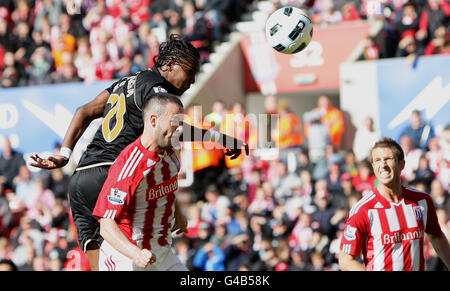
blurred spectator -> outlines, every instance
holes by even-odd
[[[80,38],[78,41],[77,55],[74,60],[74,64],[78,72],[78,76],[86,82],[90,82],[95,80],[95,68],[91,51],[88,40],[87,38]]]
[[[18,271],[18,269],[17,267],[12,260],[6,259],[1,259],[0,262],[0,271]]]
[[[28,85],[40,85],[47,84],[51,82],[51,73],[52,63],[50,51],[44,47],[36,48],[31,56],[30,61],[31,62],[30,67],[26,70],[29,76]]]
[[[272,237],[273,244],[277,244],[281,241],[288,238],[290,232],[294,225],[291,225],[290,220],[286,214],[284,209],[285,209],[284,205],[277,205],[274,209],[272,213],[272,218],[268,221],[268,225],[271,229]]]
[[[43,233],[38,229],[40,228],[32,225],[37,223],[31,220],[28,216],[23,216],[20,221],[20,226],[17,233],[13,238],[13,245],[15,248],[12,254],[12,259],[17,266],[18,266],[19,270],[33,270],[33,262],[35,258],[44,254],[44,247],[45,237]]]
[[[450,160],[450,124],[446,126],[442,132],[439,137],[439,146],[443,153],[443,158],[447,160]]]
[[[400,40],[398,46],[396,54],[396,57],[406,57],[406,60],[408,64],[413,65],[418,56],[421,54],[417,45],[417,41],[414,36],[410,33],[406,33]]]
[[[426,47],[424,53],[424,55],[436,55],[443,54],[447,55],[450,54],[450,32],[447,32],[446,26],[442,26],[435,30],[433,37]]]
[[[308,154],[312,163],[316,163],[320,161],[325,159],[325,154],[326,146],[331,143],[330,138],[328,134],[328,129],[326,125],[321,122],[322,114],[323,113],[316,109],[315,110],[305,113],[304,117],[305,127],[304,131],[308,142],[308,148],[309,152]]]
[[[418,168],[414,171],[414,175],[413,173],[414,178],[411,182],[411,184],[419,183],[423,183],[424,184],[426,188],[426,192],[430,192],[431,182],[434,180],[435,176],[434,172],[430,169],[428,160],[425,155],[422,155],[419,160]]]
[[[236,236],[232,239],[231,244],[227,246],[224,250],[225,260],[224,258],[225,266],[227,271],[237,271],[240,265],[246,261],[250,257],[251,253],[251,246],[250,237],[246,234],[241,234]]]
[[[6,18],[0,17],[0,44],[5,50],[10,51],[14,51],[14,45],[15,47],[13,36],[13,34]],[[6,9],[5,7],[0,6],[0,10],[5,11]]]
[[[39,178],[35,180],[35,189],[33,189],[33,194],[29,193],[29,197],[25,202],[27,205],[27,201],[30,201],[27,207],[29,211],[28,216],[32,219],[36,220],[40,225],[44,229],[49,229],[51,224],[52,216],[51,211],[55,206],[55,198],[53,192],[50,190],[45,188],[42,179]]]
[[[174,250],[177,256],[183,264],[185,264],[188,269],[191,270],[193,269],[193,262],[194,250],[190,247],[189,240],[185,238],[181,238],[174,241]]]
[[[335,204],[336,208],[347,208],[348,210],[349,204],[349,198],[352,194],[356,193],[360,193],[358,192],[357,192],[353,185],[353,177],[348,173],[344,173],[341,178],[341,185],[344,196],[341,201],[338,202],[340,203]]]
[[[306,170],[310,172],[310,174],[313,170],[314,166],[310,158],[307,148],[304,148],[298,152],[297,161],[296,167],[297,167],[295,171],[296,173],[300,173],[304,170]]]
[[[324,0],[320,2],[321,4],[320,10],[321,12],[313,18],[316,22],[326,24],[334,24],[342,22],[342,15],[340,10],[336,9],[333,0]]]
[[[53,249],[49,254],[48,259],[49,257],[48,266],[48,271],[60,271],[64,270],[64,259],[56,249]]]
[[[276,271],[277,266],[281,263],[281,261],[276,252],[274,248],[270,245],[269,246],[269,247],[263,250],[263,251],[260,255],[261,260],[264,264],[264,271]]]
[[[447,190],[445,190],[442,184],[439,180],[435,179],[431,182],[430,195],[431,196],[436,207],[437,208],[441,208],[445,210],[446,212],[450,214],[450,196]]]
[[[268,229],[266,224],[268,220],[267,217],[263,216],[259,214],[255,214],[250,216],[249,221],[250,231],[249,233],[251,237],[252,245],[252,249],[255,251],[260,251],[263,247],[264,249],[264,243],[268,240],[267,237],[269,237],[270,230]]]
[[[25,65],[28,63],[28,60],[32,52],[28,49],[31,47],[32,41],[30,28],[30,24],[25,21],[19,21],[16,25],[13,31],[14,35],[14,40],[15,44],[14,51],[15,51],[14,55],[16,61]]]
[[[276,176],[272,179],[272,184],[275,190],[274,193],[274,198],[278,204],[284,204],[287,200],[293,196],[293,188],[301,186],[301,181],[298,175],[294,173],[289,173],[286,164],[280,160],[276,164],[277,169]]]
[[[319,96],[316,110],[321,113],[321,123],[328,127],[328,134],[332,145],[333,145],[337,148],[339,148],[341,144],[344,131],[344,126],[343,113],[339,108],[334,107],[329,97],[325,96]]]
[[[67,207],[62,204],[58,202],[57,202],[54,207],[51,211],[51,219],[52,217],[51,224],[51,228],[59,230],[64,230],[64,231],[69,229],[70,221],[69,212]]]
[[[227,208],[230,204],[230,200],[225,196],[221,194],[219,190],[215,184],[210,184],[207,189],[205,193],[206,203],[203,205],[201,215],[202,220],[215,225],[218,219],[220,219],[223,212],[225,208]]]
[[[226,14],[230,6],[231,2],[230,0],[195,0],[195,5],[198,10],[202,12],[202,17],[206,19],[210,23],[212,27],[212,31],[213,39],[217,41],[223,41],[224,29],[226,26],[228,20]]]
[[[357,2],[360,6],[360,12],[364,19],[374,20],[379,19],[383,16],[383,10],[384,6],[382,1],[376,0],[363,0]]]
[[[10,139],[5,137],[3,140],[3,145],[2,152],[0,156],[0,179],[3,177],[5,185],[4,185],[6,189],[13,189],[14,185],[13,184],[13,180],[19,175],[19,171],[22,166],[25,165],[25,161],[23,157],[22,153],[16,151],[12,148],[11,144]]]
[[[312,219],[310,214],[303,212],[301,212],[297,221],[288,239],[291,248],[297,250],[306,251],[311,243],[313,230],[311,224],[312,226]]]
[[[286,100],[280,100],[278,103],[278,113],[279,115],[276,126],[272,131],[272,138],[275,143],[275,145],[280,151],[280,158],[284,161],[288,162],[289,157],[289,153],[294,152],[293,150],[300,150],[303,144],[303,140],[302,125],[301,120],[297,116],[292,110],[289,104]]]
[[[7,236],[9,235],[10,228],[12,224],[13,214],[9,206],[9,202],[6,196],[4,183],[5,182],[0,180],[0,237]],[[0,258],[2,258],[1,254],[0,253]]]
[[[311,258],[312,266],[311,271],[324,271],[326,270],[325,265],[325,261],[321,252],[315,252],[311,254]]]
[[[429,149],[425,154],[429,162],[429,166],[432,171],[436,174],[438,170],[439,162],[442,158],[443,156],[443,152],[440,146],[439,141],[439,137],[433,137],[435,138],[431,138],[428,145]]]
[[[419,164],[419,160],[423,153],[422,149],[414,148],[412,138],[408,135],[403,135],[400,139],[400,144],[404,152],[405,156],[405,166],[402,172],[402,177],[409,181],[414,180],[414,171],[418,169]]]
[[[189,41],[205,41],[207,42],[211,40],[210,34],[210,30],[206,19],[202,17],[202,13],[200,11],[196,11],[195,4],[194,6],[194,1],[185,1],[183,9],[184,25],[182,29],[183,33]]]
[[[215,224],[215,227],[213,233],[210,238],[210,242],[217,246],[218,246],[222,249],[226,248],[230,243],[232,236],[228,232],[226,223],[220,221]]]
[[[35,12],[34,30],[38,31],[42,31],[42,22],[44,18],[47,18],[49,22],[52,26],[60,24],[60,17],[62,13],[63,8],[62,4],[63,0],[44,0],[38,3],[36,7]]]
[[[52,76],[53,79],[53,83],[66,83],[79,82],[83,80],[77,75],[77,69],[73,63],[69,63],[62,66],[59,70],[55,72],[56,74]]]
[[[343,173],[343,162],[342,158],[340,154],[332,154],[328,159],[328,172],[325,178],[325,179],[327,183],[327,187],[328,191],[331,196],[341,195],[342,193],[341,181],[341,177]]]
[[[419,18],[420,16],[418,12],[414,1],[407,1],[403,6],[398,16],[398,20],[396,26],[397,31],[401,38],[405,37],[406,35],[410,35],[414,36],[419,26]]]
[[[3,74],[1,80],[1,87],[3,88],[7,88],[19,86],[20,82],[20,79],[19,74],[16,68],[14,67],[6,67],[3,72]]]
[[[377,141],[381,138],[381,134],[379,130],[375,129],[374,122],[372,118],[369,116],[364,119],[364,126],[359,127],[356,132],[355,138],[353,144],[353,150],[358,160],[361,161],[368,157],[369,151],[376,141]]]
[[[360,59],[365,60],[375,60],[380,59],[380,47],[377,43],[374,37],[370,35],[368,35],[366,39],[364,48],[363,53]]]
[[[360,193],[364,193],[365,191],[369,191],[374,190],[376,178],[372,170],[372,166],[369,161],[365,160],[363,160],[359,165],[358,174],[352,179],[352,183],[355,190]]]
[[[347,2],[341,7],[342,21],[354,21],[359,20],[362,18],[361,17],[353,2]]]
[[[450,15],[450,3],[445,0],[428,0],[426,4],[421,13],[419,23],[419,29],[416,34],[417,39],[422,42],[427,42],[435,35],[435,31],[440,28],[439,27],[448,25],[448,19]]]
[[[237,102],[232,104],[230,111],[225,115],[224,121],[222,121],[220,130],[222,133],[241,140],[248,144],[249,135],[251,131],[252,124],[250,122],[246,117],[246,112],[244,104]],[[242,155],[232,160],[229,156],[225,156],[225,164],[227,168],[239,167],[242,163],[244,159],[243,155]]]
[[[409,125],[404,128],[400,134],[400,137],[407,135],[411,138],[413,144],[411,145],[415,148],[424,149],[428,149],[430,139],[435,136],[434,129],[432,125],[423,121],[421,115],[420,111],[414,109],[411,113]]]
[[[220,247],[211,242],[208,242],[201,248],[197,251],[194,257],[193,261],[193,265],[197,268],[204,271],[224,271],[225,269],[224,262],[225,256],[223,252]]]
[[[266,190],[262,188],[258,188],[256,191],[256,195],[252,202],[249,204],[248,208],[248,212],[251,214],[256,214],[264,216],[269,216],[270,214],[273,210],[275,206],[275,203],[272,190],[266,188]]]
[[[243,178],[242,168],[237,167],[235,168],[230,168],[223,172],[223,174],[218,178],[217,183],[224,192],[227,197],[232,200],[238,195],[244,192],[250,191],[249,188],[253,185],[249,185]],[[249,192],[247,198],[253,198]]]
[[[68,185],[70,178],[70,177],[63,173],[62,169],[59,168],[57,169],[51,170],[46,180],[46,184],[48,189],[52,191],[54,195],[56,200],[58,200],[67,201],[68,199],[67,195],[68,191]]]
[[[353,151],[354,150],[349,150],[344,153],[344,163],[342,169],[344,172],[348,173],[353,177],[357,175],[358,169],[359,164]]]
[[[196,204],[192,204],[188,207],[186,215],[187,221],[187,227],[188,233],[185,235],[189,238],[197,238],[199,234],[200,228],[201,225],[203,221],[201,218],[201,208]]]
[[[26,0],[20,0],[16,1],[16,9],[11,13],[11,17],[15,24],[22,21],[30,25],[32,25],[34,21],[34,12],[30,6],[29,2]]]
[[[290,254],[291,260],[289,267],[290,272],[291,271],[310,271],[312,267],[308,261],[307,255],[306,252],[302,251],[298,251],[296,248],[292,249]]]
[[[32,175],[30,171],[26,165],[22,165],[19,170],[19,175],[15,178],[13,182],[15,186],[16,191],[16,195],[21,201],[25,203],[26,207],[32,207],[35,200],[36,195],[37,181],[36,177]]]
[[[311,226],[313,230],[318,232],[329,237],[333,237],[335,230],[335,226],[331,222],[331,218],[335,215],[336,209],[332,207],[329,201],[329,197],[328,193],[324,190],[320,190],[320,191],[316,193],[314,198],[314,202],[317,207],[317,210],[311,214],[312,220]]]
[[[208,114],[205,116],[205,120],[216,128],[216,130],[219,130],[222,122],[225,116],[226,110],[226,106],[224,102],[222,100],[218,99],[213,102],[212,108],[212,112]]]
[[[115,69],[115,65],[113,61],[108,54],[107,51],[106,45],[102,43],[101,43],[96,46],[97,57],[94,56],[95,68],[95,72],[96,80],[109,80],[113,78]]]

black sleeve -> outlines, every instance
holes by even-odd
[[[114,87],[121,81],[123,80],[121,79],[119,80],[118,80],[115,82],[109,87],[105,89],[110,94],[114,91]]]
[[[162,79],[160,81],[160,77],[155,77],[155,75],[147,71],[139,73],[136,77],[135,84],[135,91],[134,93],[135,103],[141,111],[143,106],[154,93],[164,92],[168,92],[167,87],[163,86]]]

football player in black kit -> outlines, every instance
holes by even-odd
[[[112,84],[109,88],[103,91],[92,101],[80,107],[76,111],[63,140],[60,154],[43,159],[36,154],[31,157],[35,162],[30,165],[45,169],[51,169],[65,166],[76,143],[93,119],[103,117],[103,120],[93,139],[82,156],[75,172],[71,178],[69,186],[69,197],[72,214],[77,229],[79,245],[88,256],[92,270],[98,270],[98,253],[102,239],[99,233],[99,225],[97,220],[92,214],[96,201],[106,177],[110,166],[122,150],[141,135],[143,130],[142,107],[151,96],[160,92],[166,92],[180,96],[195,82],[195,77],[200,68],[200,59],[198,51],[188,42],[178,35],[171,35],[167,41],[161,44],[158,56],[154,58],[155,66],[151,68],[121,79]],[[243,146],[248,154],[248,146],[241,141],[221,134],[219,140],[223,146],[232,144],[226,148],[226,154],[234,158],[240,156]],[[203,136],[207,131],[183,123],[183,132],[191,130],[189,141],[193,141],[194,137]],[[176,207],[175,214],[176,218],[175,225],[177,231],[186,231],[186,221]],[[183,140],[182,134],[179,141]]]

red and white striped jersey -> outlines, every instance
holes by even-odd
[[[120,228],[131,241],[140,247],[150,249],[156,246],[164,246],[171,243],[171,231],[174,221],[175,199],[178,186],[178,174],[180,167],[179,158],[174,150],[169,150],[159,154],[149,151],[143,147],[139,138],[123,150],[109,170],[107,178],[99,195],[93,214],[97,217],[114,219]]]
[[[348,215],[341,242],[340,251],[355,256],[363,254],[365,265],[368,270],[407,270],[420,271],[425,269],[424,252],[424,232],[438,236],[441,232],[437,217],[435,207],[431,198],[428,194],[406,187],[402,187],[403,199],[398,203],[389,202],[375,189],[369,192],[357,203],[353,206]]]

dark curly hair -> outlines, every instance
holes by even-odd
[[[180,65],[183,69],[192,71],[196,74],[200,68],[200,55],[196,48],[192,44],[186,40],[180,35],[176,34],[171,34],[168,40],[160,44],[159,50],[159,54],[152,59],[156,67],[161,69],[164,66],[170,63],[174,63]]]

